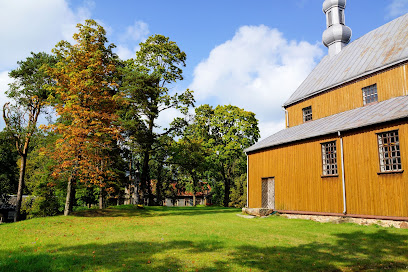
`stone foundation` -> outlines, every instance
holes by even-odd
[[[383,220],[375,219],[371,219],[357,218],[342,216],[335,216],[313,215],[291,214],[279,214],[280,216],[285,217],[289,219],[301,219],[312,220],[317,222],[326,223],[333,223],[337,224],[342,223],[353,223],[361,225],[378,225],[384,227],[392,227],[399,228],[408,229],[408,222],[406,221]],[[273,209],[257,208],[243,208],[242,211],[247,214],[260,217],[269,215],[273,213]]]
[[[242,212],[247,214],[260,217],[261,216],[267,216],[273,213],[274,211],[273,209],[261,208],[242,208]]]

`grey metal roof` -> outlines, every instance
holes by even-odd
[[[249,152],[297,141],[311,138],[326,135],[340,131],[345,131],[357,128],[364,127],[376,124],[395,120],[408,117],[408,96],[401,96],[371,105],[365,106],[312,121],[296,126],[282,130],[244,150],[245,152]]]
[[[404,61],[408,60],[408,13],[370,32],[346,46],[341,52],[336,55],[331,57],[327,55],[321,61],[292,95],[283,105],[285,107],[309,97],[313,95],[330,89],[339,85]]]

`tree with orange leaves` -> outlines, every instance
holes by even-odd
[[[61,134],[61,138],[57,142],[53,156],[60,162],[53,172],[54,176],[66,176],[68,180],[64,215],[68,215],[72,208],[76,181],[100,185],[101,193],[105,190],[109,191],[106,185],[107,181],[113,176],[110,166],[109,152],[116,143],[120,136],[119,128],[116,124],[117,117],[116,111],[120,102],[120,95],[118,95],[117,72],[118,57],[111,51],[115,46],[111,44],[106,46],[107,41],[105,29],[93,20],[86,20],[84,25],[80,24],[77,25],[79,32],[73,36],[77,44],[73,45],[66,41],[59,42],[53,50],[59,60],[55,67],[51,67],[47,70],[57,83],[54,88],[55,94],[52,100],[55,110],[60,117],[59,122],[47,127],[57,133]]]

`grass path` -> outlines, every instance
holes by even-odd
[[[127,206],[120,206],[111,209],[101,210],[86,210],[67,217],[60,216],[34,219],[16,223],[0,225],[0,271],[247,271],[383,271],[408,271],[408,230],[349,224],[320,223],[304,220],[291,220],[277,216],[265,218],[247,219],[236,216],[240,210],[214,207],[184,208],[149,207],[143,210]]]

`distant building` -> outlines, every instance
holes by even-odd
[[[0,223],[7,222],[13,222],[16,211],[17,197],[16,195],[11,195],[4,198],[0,199]],[[22,195],[22,202],[24,202],[30,196],[26,195]],[[22,219],[24,219],[24,215],[22,215]]]
[[[248,157],[248,207],[253,208],[265,208],[287,213],[330,215],[404,220],[408,220],[408,103],[408,13],[366,34],[348,45],[352,32],[345,24],[344,11],[347,0],[325,0],[322,8],[326,16],[327,28],[323,35],[323,43],[328,47],[329,54],[325,56],[283,106],[286,113],[286,128],[246,149]]]

